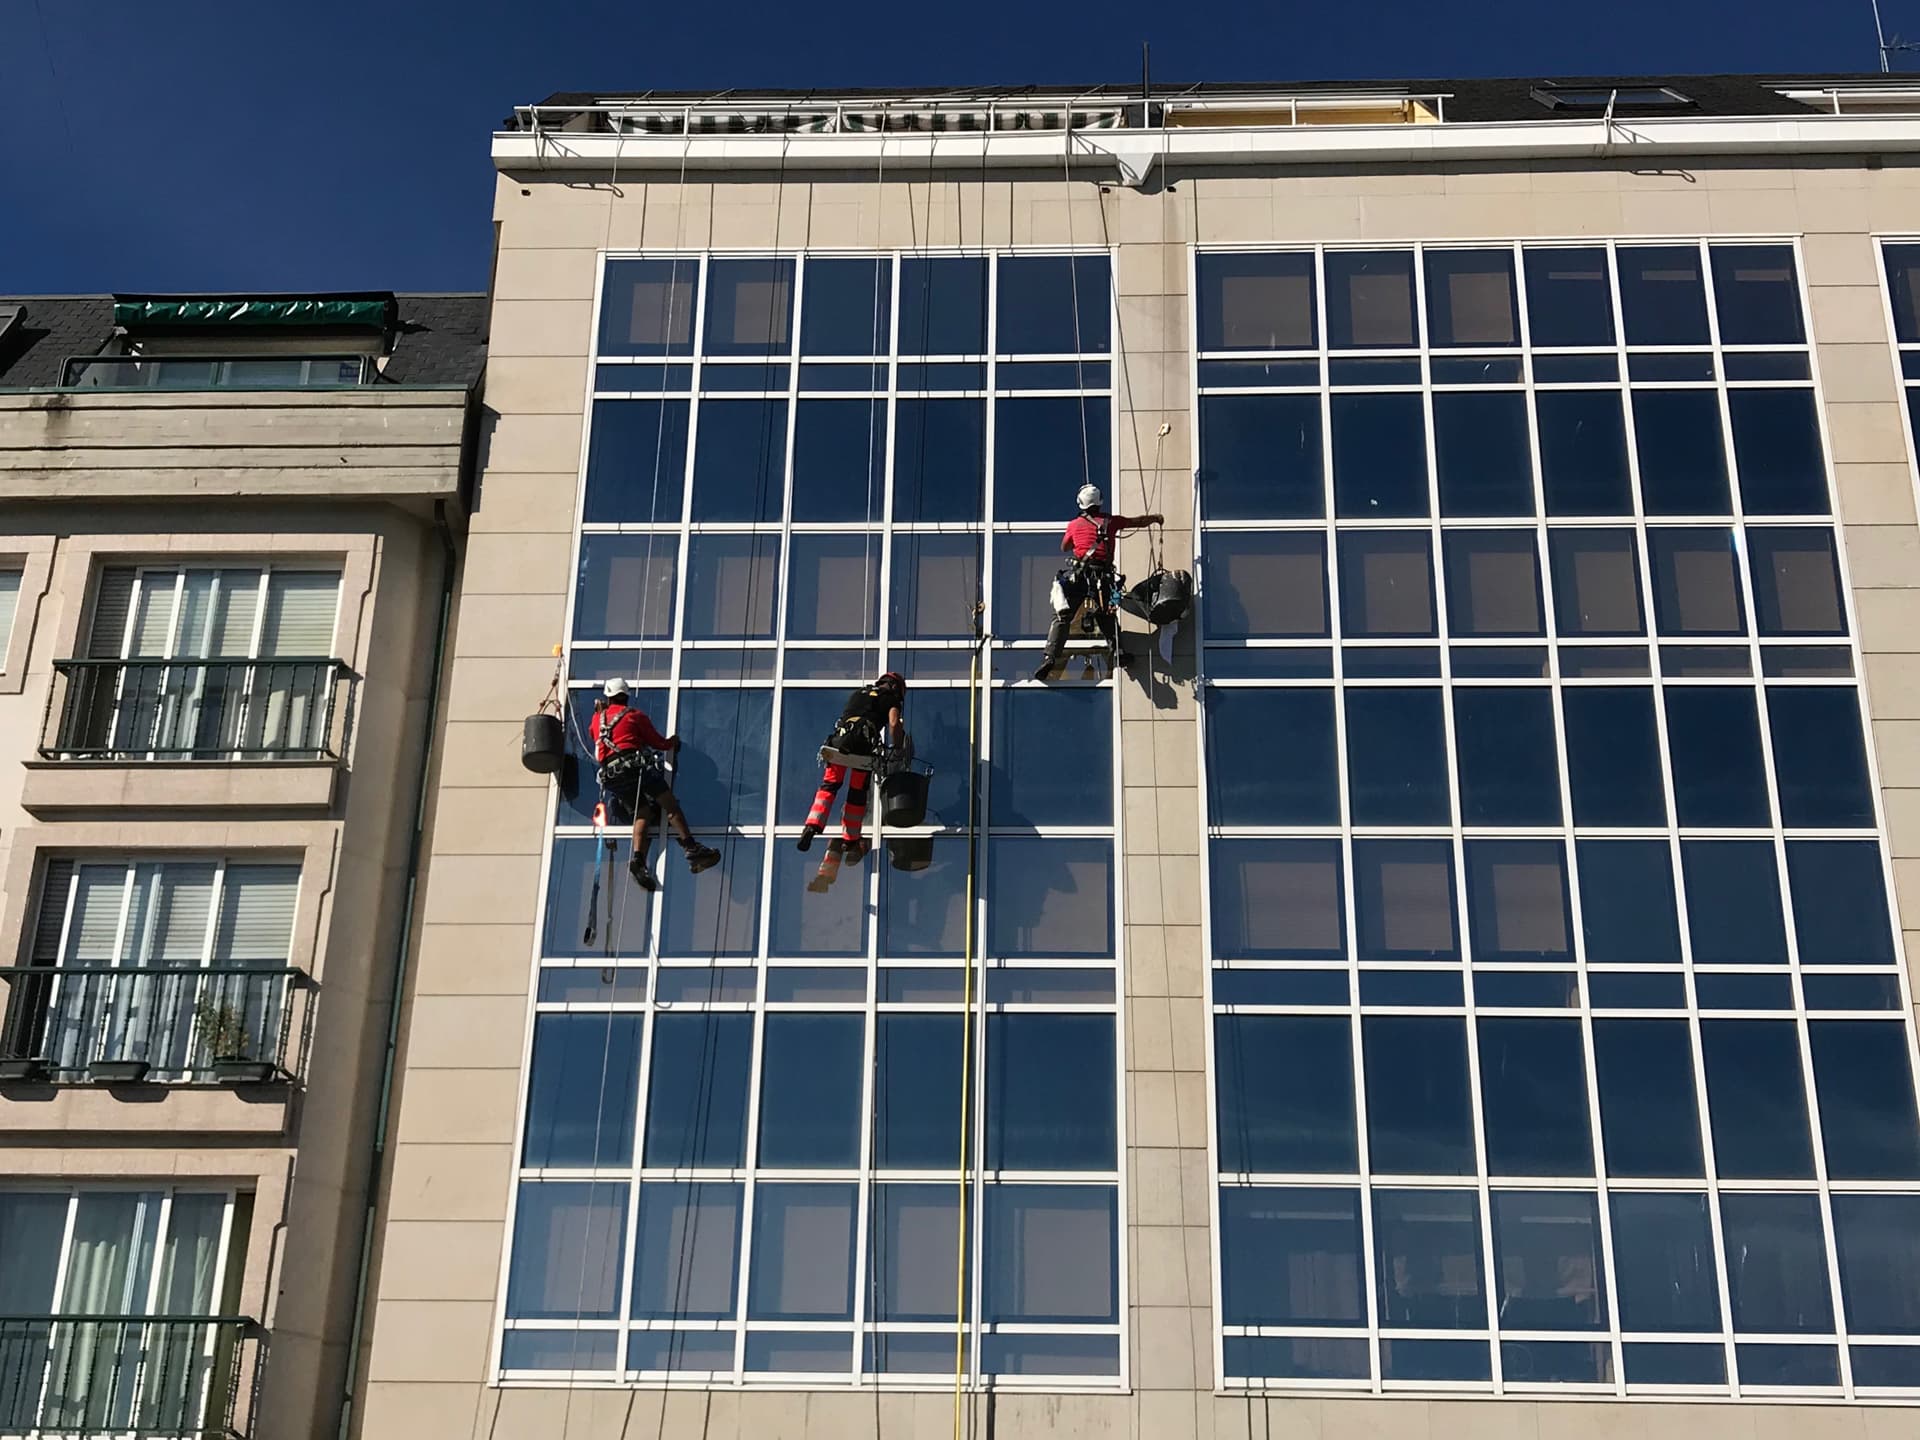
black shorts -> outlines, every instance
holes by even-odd
[[[670,789],[664,771],[658,763],[649,763],[637,752],[627,752],[612,757],[599,768],[597,779],[611,817],[623,823],[633,823],[636,807],[651,822],[658,820],[660,812],[658,799]]]

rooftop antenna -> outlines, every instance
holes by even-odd
[[[1891,57],[1894,53],[1920,50],[1920,42],[1903,41],[1896,35],[1890,39],[1886,34],[1882,20],[1879,0],[1870,0],[1875,21],[1877,42],[1881,73],[1888,73],[1892,71]]]

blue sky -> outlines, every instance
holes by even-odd
[[[488,134],[512,107],[559,90],[1094,82],[1138,77],[1141,40],[1151,41],[1156,80],[1869,70],[1876,66],[1869,0],[1356,0],[1333,4],[1262,0],[981,6],[614,2],[610,0],[337,0],[318,6],[280,0],[0,0],[0,93],[8,101],[0,161],[0,293],[313,288],[482,289],[491,242]],[[1920,0],[1881,0],[1889,28],[1920,36]]]

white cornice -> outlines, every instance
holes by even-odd
[[[905,178],[928,168],[1054,168],[1065,162],[1077,170],[1107,171],[1134,184],[1160,159],[1179,166],[1298,165],[1365,162],[1439,165],[1498,159],[1629,160],[1642,156],[1859,154],[1920,151],[1920,116],[1816,115],[1780,117],[1679,117],[1395,125],[1087,130],[1000,133],[731,135],[623,135],[546,130],[498,132],[493,136],[492,159],[502,171],[577,170],[681,170],[859,169],[885,167]]]

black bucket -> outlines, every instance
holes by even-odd
[[[560,716],[546,712],[539,712],[526,717],[523,730],[522,764],[525,768],[536,773],[551,774],[560,770],[564,756],[564,734]]]
[[[914,769],[911,765],[887,777],[882,786],[882,823],[889,828],[910,828],[925,823],[931,770]]]
[[[1191,604],[1192,578],[1188,572],[1159,569],[1121,596],[1120,608],[1147,621],[1156,628],[1184,617]]]
[[[933,843],[931,837],[913,837],[888,841],[889,858],[892,868],[905,872],[923,871],[930,867],[933,856]]]

